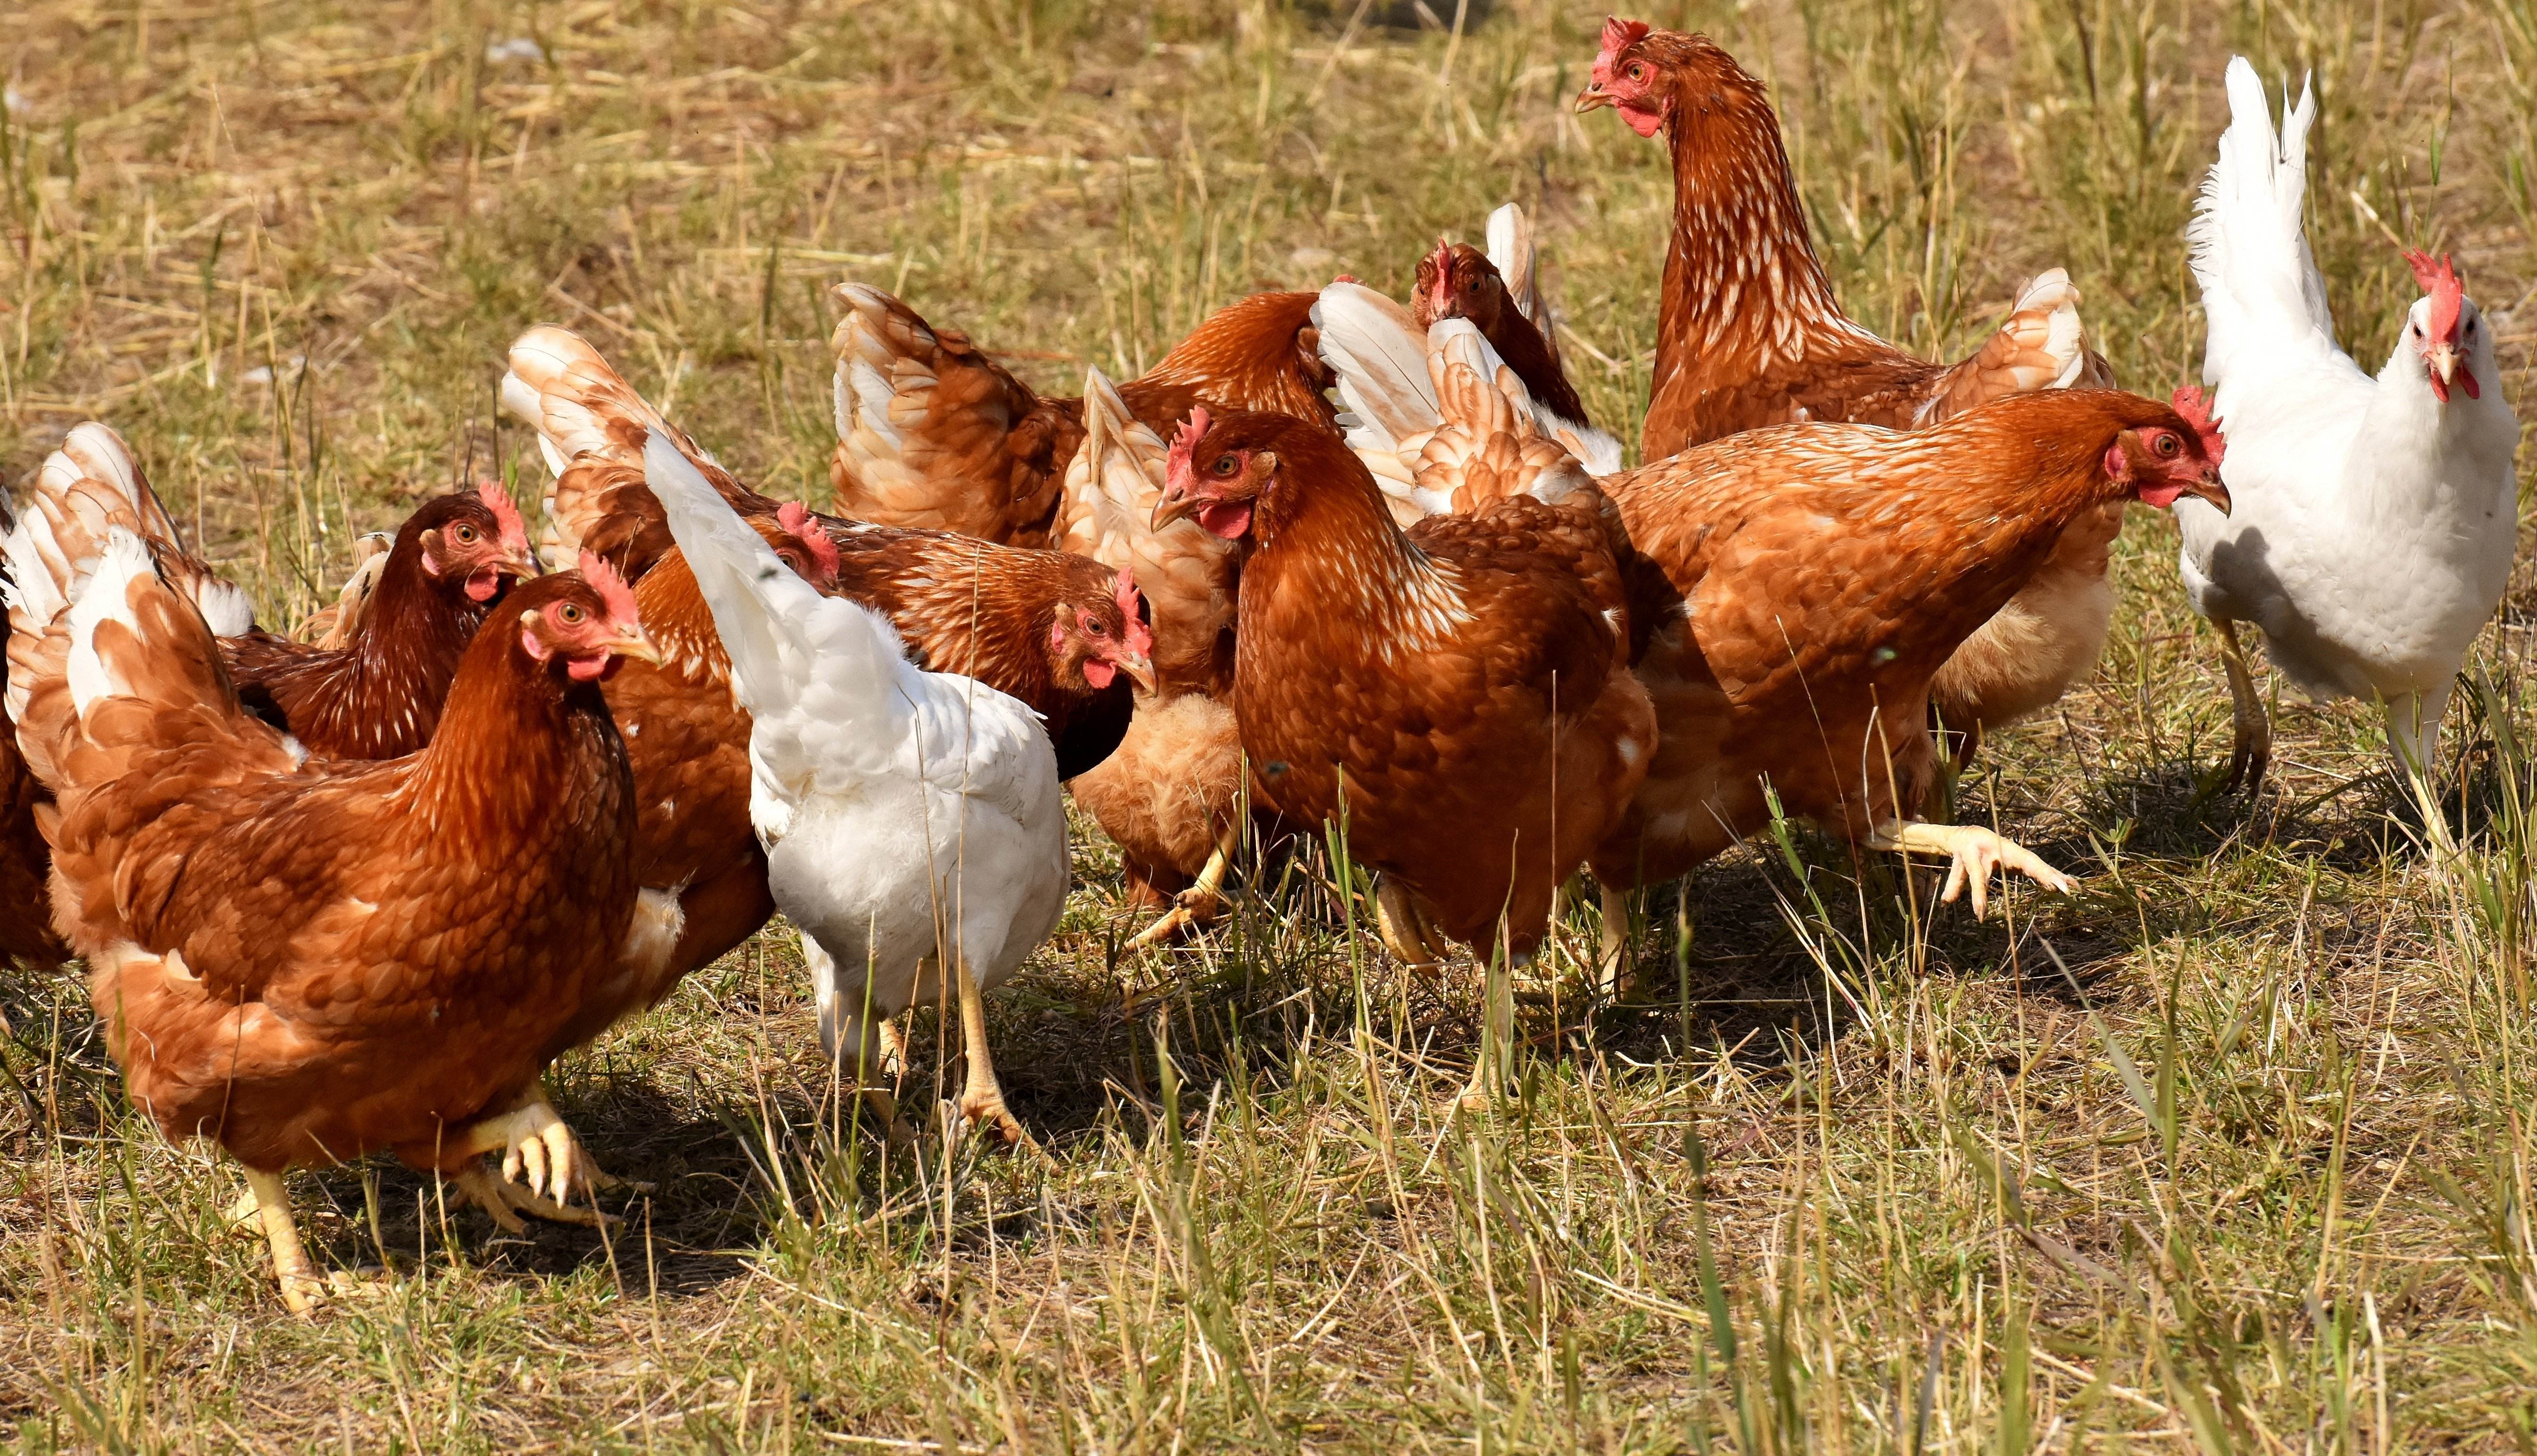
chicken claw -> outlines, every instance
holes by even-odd
[[[1137,950],[1166,941],[1184,929],[1208,923],[1221,912],[1221,885],[1228,871],[1231,855],[1231,843],[1220,843],[1203,867],[1194,884],[1178,894],[1173,909],[1127,944],[1127,950]]]
[[[517,1184],[525,1174],[527,1191],[539,1201],[559,1205],[568,1204],[576,1193],[591,1198],[600,1190],[627,1185],[642,1193],[652,1191],[649,1185],[619,1179],[600,1170],[553,1108],[541,1085],[534,1085],[524,1099],[509,1110],[471,1123],[451,1151],[455,1156],[471,1159],[487,1152],[502,1151],[502,1181]]]
[[[1918,822],[1891,822],[1870,836],[1866,847],[1879,851],[1948,856],[1952,861],[1940,900],[1953,905],[1969,887],[1977,920],[1986,918],[1989,881],[1994,872],[2016,870],[2048,889],[2066,895],[2076,894],[2076,883],[2022,847],[1981,826],[1946,826]]]
[[[2250,791],[2259,788],[2270,762],[2271,730],[2265,706],[2254,681],[2248,660],[2234,622],[2222,621],[2215,624],[2221,642],[2221,655],[2231,693],[2233,714],[2231,758],[2225,774],[2214,772],[2199,783],[2193,801],[2196,808],[2208,799],[2237,791],[2243,783]]]
[[[1386,946],[1405,968],[1432,973],[1444,961],[1447,951],[1446,941],[1412,892],[1396,880],[1386,877],[1379,883],[1376,900],[1377,929]]]
[[[621,1219],[594,1208],[577,1207],[541,1196],[508,1178],[497,1178],[480,1163],[471,1162],[449,1179],[465,1197],[488,1214],[499,1228],[510,1234],[524,1234],[528,1227],[520,1216],[524,1214],[553,1222],[604,1229],[621,1224]]]

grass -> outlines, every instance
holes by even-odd
[[[1063,931],[991,1009],[1006,1085],[1054,1163],[937,1142],[895,1159],[833,1124],[795,940],[779,925],[556,1074],[559,1099],[605,1163],[658,1184],[617,1230],[507,1236],[376,1162],[294,1180],[321,1259],[396,1270],[381,1294],[305,1324],[282,1315],[261,1247],[219,1231],[235,1172],[163,1140],[124,1104],[75,980],[11,973],[0,1130],[0,1425],[18,1448],[1548,1451],[2518,1450],[2537,1444],[2537,1260],[2529,1127],[2537,1118],[2537,779],[2525,580],[2478,654],[2445,744],[2477,834],[2453,861],[2424,855],[2394,817],[2372,713],[2283,699],[2275,778],[2258,800],[2191,808],[2192,773],[2226,750],[2226,689],[2174,583],[2170,523],[2138,512],[2117,554],[2123,611],[2101,672],[2052,716],[1995,743],[1965,794],[2085,884],[1980,926],[1794,833],[1718,863],[1653,903],[1639,1004],[1587,1007],[1572,974],[1518,987],[1514,1091],[1489,1111],[1456,1110],[1483,1022],[1476,975],[1405,978],[1326,876],[1255,897],[1201,949],[1137,959],[1109,847],[1086,825]],[[1381,27],[1406,7],[1177,1],[1137,15],[1073,0],[488,3],[485,0],[28,0],[0,14],[11,91],[0,159],[0,454],[16,479],[83,416],[114,422],[211,551],[285,620],[332,589],[354,537],[459,479],[542,469],[490,405],[502,346],[543,319],[578,328],[744,475],[776,493],[826,498],[828,284],[877,281],[1071,389],[1086,365],[1132,375],[1215,303],[1346,271],[1400,292],[1422,243],[1514,196],[1535,210],[1589,407],[1627,423],[1645,396],[1668,189],[1663,152],[1565,106],[1593,54],[1600,9],[1471,4],[1464,34]],[[2318,76],[2311,232],[2347,339],[2374,364],[2412,294],[2395,242],[2451,247],[2505,343],[2505,391],[2526,394],[2537,196],[2537,21],[2515,0],[2260,0],[2221,7],[2105,0],[1801,0],[1794,6],[1667,5],[1647,18],[1708,28],[1775,84],[1821,239],[1852,312],[1916,348],[1966,349],[2032,271],[2070,267],[2098,341],[2126,379],[2164,391],[2199,357],[2179,229],[2223,116],[2222,56]],[[920,1093],[943,1058],[930,1015],[913,1029]],[[1594,928],[1580,910],[1553,968],[1572,972]]]

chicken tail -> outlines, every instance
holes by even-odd
[[[354,544],[355,568],[339,590],[338,601],[311,613],[292,629],[291,640],[312,645],[326,652],[350,646],[366,614],[393,545],[394,536],[376,531],[358,538]]]
[[[6,704],[31,771],[56,791],[64,787],[63,749],[86,708],[105,697],[137,698],[153,709],[144,719],[213,704],[233,715],[236,706],[213,635],[219,624],[252,625],[241,593],[151,533],[173,529],[120,438],[100,423],[82,424],[42,466],[29,500],[0,542],[9,566],[10,642]]]
[[[838,441],[830,466],[838,510],[849,517],[884,525],[943,529],[1011,545],[1043,546],[1059,533],[1062,475],[1081,439],[1081,426],[1064,401],[1044,400],[955,330],[934,328],[897,297],[866,285],[847,283],[834,290],[845,311],[832,333],[834,415]]]
[[[101,552],[106,531],[119,526],[148,543],[167,583],[194,604],[216,635],[238,636],[255,628],[252,606],[242,589],[222,579],[208,563],[182,549],[176,527],[122,438],[107,425],[92,420],[76,426],[40,470],[25,510],[10,535],[10,574],[34,610],[48,621],[84,589],[86,573]]]
[[[2277,136],[2262,81],[2244,57],[2235,57],[2225,73],[2231,115],[2187,231],[2193,271],[2202,290],[2208,329],[2203,381],[2220,384],[2236,350],[2247,347],[2278,355],[2278,345],[2303,337],[2316,336],[2332,347],[2333,327],[2324,288],[2305,235],[2306,141],[2316,112],[2312,87],[2305,81],[2297,104],[2286,104]]]
[[[2036,277],[2027,286],[2008,319],[1974,355],[1949,369],[1919,411],[1915,426],[1926,426],[1990,400],[2047,389],[2078,387],[2112,387],[2114,379],[2104,359],[2087,347],[2078,291],[2065,271],[2055,268]]]
[[[1383,294],[1352,282],[1338,282],[1325,287],[1310,312],[1322,358],[1334,373],[1341,411],[1337,423],[1352,450],[1364,461],[1399,515],[1411,520],[1434,512],[1414,499],[1417,452],[1443,418],[1426,363],[1426,343],[1408,310]]]
[[[1150,609],[1155,639],[1151,657],[1159,682],[1171,691],[1213,676],[1220,636],[1234,621],[1235,543],[1216,538],[1188,519],[1154,530],[1150,519],[1164,488],[1168,447],[1156,432],[1137,419],[1111,381],[1096,368],[1087,371],[1083,401],[1084,438],[1065,474],[1067,527],[1058,547],[1131,573]]]
[[[1510,297],[1527,320],[1531,322],[1541,337],[1553,368],[1559,367],[1559,357],[1556,328],[1538,282],[1537,259],[1529,217],[1520,205],[1510,202],[1496,209],[1487,220],[1485,234],[1487,256],[1506,282]]]
[[[525,332],[510,348],[499,393],[501,406],[534,429],[552,475],[544,500],[547,521],[539,542],[540,553],[553,568],[566,569],[614,512],[642,504],[618,495],[630,473],[638,484],[647,439],[656,431],[670,439],[723,496],[741,510],[769,513],[775,505],[748,488],[640,396],[583,337],[557,326],[542,325]],[[621,469],[575,472],[573,467],[588,460]],[[620,569],[638,573],[642,563],[617,560]]]

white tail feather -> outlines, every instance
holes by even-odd
[[[2217,385],[2240,357],[2308,336],[2331,351],[2336,347],[2324,286],[2304,232],[2306,140],[2316,113],[2312,88],[2304,82],[2299,101],[2286,107],[2277,136],[2262,83],[2244,56],[2228,66],[2226,83],[2232,119],[2219,144],[2219,156],[2202,188],[2195,217],[2188,228],[2192,267],[2203,293],[2209,329],[2203,379]]]

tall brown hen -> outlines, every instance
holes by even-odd
[[[628,594],[601,562],[522,587],[468,648],[431,745],[399,761],[303,766],[278,732],[241,709],[202,615],[159,574],[147,544],[118,520],[97,538],[62,530],[38,552],[22,522],[8,540],[15,584],[8,703],[27,761],[58,801],[41,819],[53,853],[57,923],[91,968],[93,999],[133,1097],[171,1138],[212,1137],[243,1165],[288,1304],[303,1311],[329,1289],[299,1242],[282,1173],[389,1147],[412,1166],[444,1171],[492,1206],[510,1204],[476,1159],[538,1134],[507,1099],[539,1073],[548,1040],[615,960],[630,915],[631,774],[598,683],[621,658],[651,656]]]
[[[1651,404],[1643,431],[1642,458],[1649,463],[1737,432],[1790,420],[1845,421],[1908,429],[1928,426],[1986,400],[2042,389],[2114,384],[2104,361],[2085,347],[2076,289],[2057,268],[2031,281],[2008,321],[1973,356],[1952,365],[1920,359],[1874,336],[1843,313],[1813,246],[1776,114],[1761,84],[1709,38],[1613,19],[1576,108],[1614,107],[1638,135],[1668,134],[1675,187],[1673,227],[1663,272]],[[2104,573],[2121,511],[2112,508],[2080,513],[2033,578],[1940,669],[1930,699],[1969,755],[1976,737],[2047,707],[2095,667],[2114,602]]]

